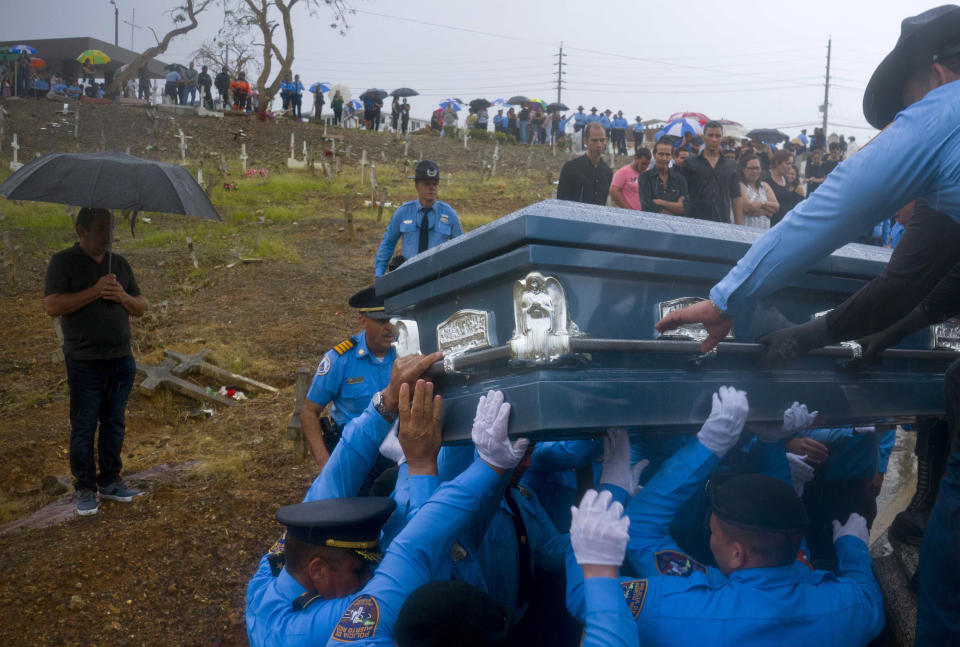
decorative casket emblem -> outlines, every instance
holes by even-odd
[[[674,330],[658,334],[658,339],[703,342],[710,335],[701,323],[683,324]],[[676,299],[658,303],[659,315],[661,319],[669,313],[706,300],[701,297],[681,297]],[[724,338],[727,342],[735,339],[732,331]]]
[[[487,348],[495,345],[495,334],[490,331],[495,329],[493,313],[481,310],[465,309],[454,313],[444,321],[437,325],[437,348],[444,353],[444,369],[449,372],[453,370],[453,362],[459,356],[469,351]]]
[[[553,362],[570,353],[570,338],[580,336],[581,332],[575,323],[570,320],[564,288],[556,278],[533,271],[514,284],[513,297],[515,320],[514,334],[509,343],[512,359],[531,361],[537,363]]]
[[[952,318],[933,326],[934,338],[934,350],[949,350],[960,351],[960,319]]]
[[[421,354],[418,327],[417,321],[395,318],[391,318],[390,322],[394,329],[396,338],[393,344],[397,352],[397,357],[402,357],[410,355],[417,355]]]

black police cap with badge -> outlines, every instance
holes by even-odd
[[[407,176],[407,179],[422,180],[446,180],[446,177],[441,177],[439,168],[437,164],[430,160],[421,160],[415,168],[415,176]]]
[[[382,559],[379,542],[382,527],[397,506],[396,501],[388,497],[344,497],[305,502],[281,507],[276,514],[277,521],[287,527],[287,536],[305,543],[321,546],[348,549],[366,562],[377,563]]]
[[[350,297],[348,301],[349,306],[358,310],[359,313],[369,318],[379,320],[385,320],[390,319],[392,315],[385,312],[384,300],[382,297],[378,297],[374,287],[370,286],[361,290]]]
[[[872,126],[881,129],[888,125],[899,111],[903,109],[902,90],[911,71],[917,67],[960,55],[960,5],[944,5],[902,20],[901,34],[894,48],[879,65],[871,77],[864,93],[863,110],[865,118]]]
[[[805,508],[792,486],[777,478],[761,474],[738,474],[712,479],[709,493],[711,511],[720,519],[734,526],[747,530],[791,535],[801,533],[807,528],[808,520]]]

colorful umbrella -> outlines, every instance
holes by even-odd
[[[539,104],[542,108],[546,108],[547,106],[547,102],[541,99],[537,98],[531,98],[528,103],[533,104]]]
[[[504,105],[506,103],[504,99],[502,98],[497,98],[491,102],[491,105],[496,106]]]
[[[702,125],[711,119],[704,114],[699,112],[687,111],[683,111],[681,112],[674,113],[666,120],[669,122],[679,119],[684,118],[696,120],[698,122]]]
[[[79,62],[93,65],[97,65],[109,63],[112,59],[100,50],[86,50],[79,55],[76,60]]]
[[[363,108],[363,104],[357,99],[352,99],[346,104],[357,110],[361,109]]]
[[[19,44],[21,45],[16,45],[10,48],[10,51],[15,52],[19,54],[24,54],[35,55],[39,53],[34,47],[27,45]]]
[[[702,133],[702,127],[696,119],[678,118],[670,121],[657,133],[657,141],[664,135],[668,135],[678,137],[682,137],[688,132],[695,135]]]
[[[46,66],[46,62],[41,58],[34,57],[30,61],[29,65],[31,68],[40,69]]]
[[[328,83],[324,82],[317,82],[310,86],[309,92],[314,93],[319,87],[320,93],[325,93],[330,91],[332,86]]]
[[[420,95],[417,91],[411,88],[403,87],[397,89],[390,93],[393,96],[402,98],[406,97],[410,97]]]
[[[456,100],[452,99],[446,99],[440,103],[440,108],[446,108],[451,105],[455,111],[460,111],[462,107]]]

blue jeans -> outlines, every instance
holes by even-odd
[[[521,143],[527,143],[527,126],[528,122],[522,120],[518,122],[519,135],[519,139]]]
[[[918,567],[919,587],[916,647],[960,647],[960,444],[956,438],[960,427],[960,359],[950,366],[945,375],[945,388],[947,421],[950,428],[953,452],[948,461],[945,474],[941,482],[938,497],[925,528]]]
[[[69,453],[70,463],[76,489],[94,489],[109,485],[119,478],[122,467],[121,455],[125,429],[125,414],[126,404],[134,381],[136,366],[132,355],[123,358],[104,360],[81,360],[66,358],[67,375],[70,394],[70,412],[71,432]],[[98,477],[94,451],[94,441],[99,422],[99,431],[96,454],[99,458],[100,473]]]
[[[192,106],[196,103],[197,90],[197,86],[187,86],[186,92],[188,99],[187,103]]]

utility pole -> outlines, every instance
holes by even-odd
[[[131,35],[130,48],[133,52],[134,48],[134,29],[141,29],[142,26],[135,24],[135,9],[132,9],[132,14],[131,21],[124,20],[124,23],[130,25],[131,29]]]
[[[115,46],[118,46],[119,22],[119,11],[117,3],[115,0],[109,0],[114,7],[115,19]]]
[[[567,55],[563,53],[563,43],[561,42],[558,54],[557,53],[558,62],[553,65],[558,67],[557,74],[557,103],[561,103],[561,94],[563,78],[563,66],[564,64],[563,59]]]
[[[828,44],[826,64],[825,87],[824,102],[822,108],[823,118],[822,127],[824,148],[828,147],[827,146],[828,108],[829,104],[830,69],[831,53],[832,38],[828,38]]]

